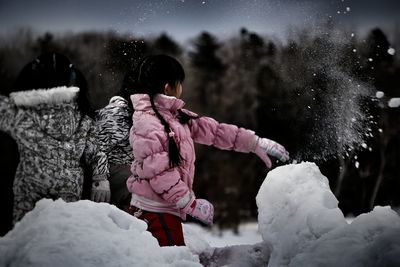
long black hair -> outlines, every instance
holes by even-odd
[[[47,89],[62,86],[75,86],[80,89],[78,94],[77,101],[80,112],[93,118],[94,116],[94,111],[91,106],[87,96],[88,90],[88,84],[81,71],[74,66],[67,57],[59,53],[53,52],[49,52],[40,55],[35,59],[24,66],[18,75],[13,87],[13,91],[23,91],[35,89]]]
[[[156,115],[161,122],[169,139],[169,157],[171,166],[178,166],[182,160],[177,143],[176,142],[169,124],[159,112],[155,105],[154,100],[155,94],[164,94],[164,86],[167,84],[174,88],[184,81],[185,77],[185,73],[181,64],[174,58],[167,55],[152,55],[144,58],[137,66],[137,67],[127,73],[124,79],[123,85],[130,94],[149,94],[151,105]]]

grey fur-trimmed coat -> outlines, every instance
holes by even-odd
[[[94,121],[80,112],[76,100],[80,88],[72,87],[58,87],[56,88],[14,92],[8,97],[0,96],[0,129],[9,135],[17,141],[20,157],[20,162],[17,168],[13,189],[14,193],[14,222],[19,220],[27,212],[33,208],[35,203],[42,198],[62,198],[67,201],[76,201],[81,199],[85,167],[90,168],[94,184],[108,179],[108,168],[107,157],[98,148]]]

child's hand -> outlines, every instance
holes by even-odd
[[[204,199],[195,199],[193,198],[188,204],[185,208],[183,208],[184,212],[196,219],[207,225],[213,225],[214,208],[212,204],[208,201]]]
[[[272,140],[265,138],[258,138],[258,141],[254,152],[264,161],[268,168],[271,168],[272,164],[270,158],[267,156],[271,156],[274,157],[283,162],[285,162],[289,160],[289,154],[283,146],[276,142]]]
[[[91,198],[92,201],[99,202],[109,202],[110,200],[110,185],[108,180],[103,180],[99,181],[94,181],[92,185]]]

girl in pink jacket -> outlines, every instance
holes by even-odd
[[[130,132],[130,141],[133,151],[134,160],[131,166],[132,174],[127,182],[128,189],[132,194],[131,205],[128,211],[133,215],[148,222],[148,229],[158,241],[161,246],[174,245],[185,245],[183,235],[181,223],[189,215],[208,225],[213,224],[213,205],[205,199],[197,199],[192,189],[195,170],[195,154],[194,143],[210,145],[221,149],[247,153],[254,152],[266,163],[267,167],[272,167],[268,154],[284,162],[289,159],[289,155],[283,146],[271,140],[257,137],[254,132],[234,125],[220,123],[209,117],[201,117],[183,108],[185,103],[181,100],[182,86],[185,76],[182,66],[175,58],[164,55],[147,56],[129,75],[131,81],[132,91],[131,99],[134,107],[133,122]]]

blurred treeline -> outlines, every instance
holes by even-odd
[[[186,75],[183,96],[188,108],[202,115],[210,116],[222,122],[231,123],[254,130],[258,135],[276,140],[289,150],[294,161],[315,161],[330,181],[330,186],[340,201],[339,205],[345,214],[357,214],[368,211],[375,205],[400,206],[400,108],[390,108],[387,104],[388,99],[400,96],[400,62],[395,50],[400,51],[400,44],[390,42],[382,30],[373,28],[366,36],[357,36],[350,32],[340,31],[329,25],[315,30],[304,29],[292,31],[287,40],[282,41],[260,35],[243,28],[236,35],[223,40],[205,31],[184,45],[165,34],[153,38],[143,39],[121,34],[92,32],[56,35],[49,33],[37,37],[28,29],[22,29],[13,35],[3,36],[0,41],[0,88],[2,94],[8,94],[16,76],[23,65],[44,51],[56,51],[65,54],[84,73],[89,85],[89,98],[94,109],[102,108],[119,89],[124,73],[135,65],[144,55],[152,53],[164,53],[177,57],[185,67]],[[195,184],[195,191],[198,197],[206,198],[215,204],[216,223],[222,227],[236,227],[240,221],[256,219],[257,214],[255,196],[267,173],[264,165],[257,156],[223,151],[198,145]],[[6,151],[1,151],[1,160],[3,168],[14,168],[12,164],[16,160]],[[384,97],[375,97],[377,90],[385,93]],[[9,143],[3,139],[2,149]]]

